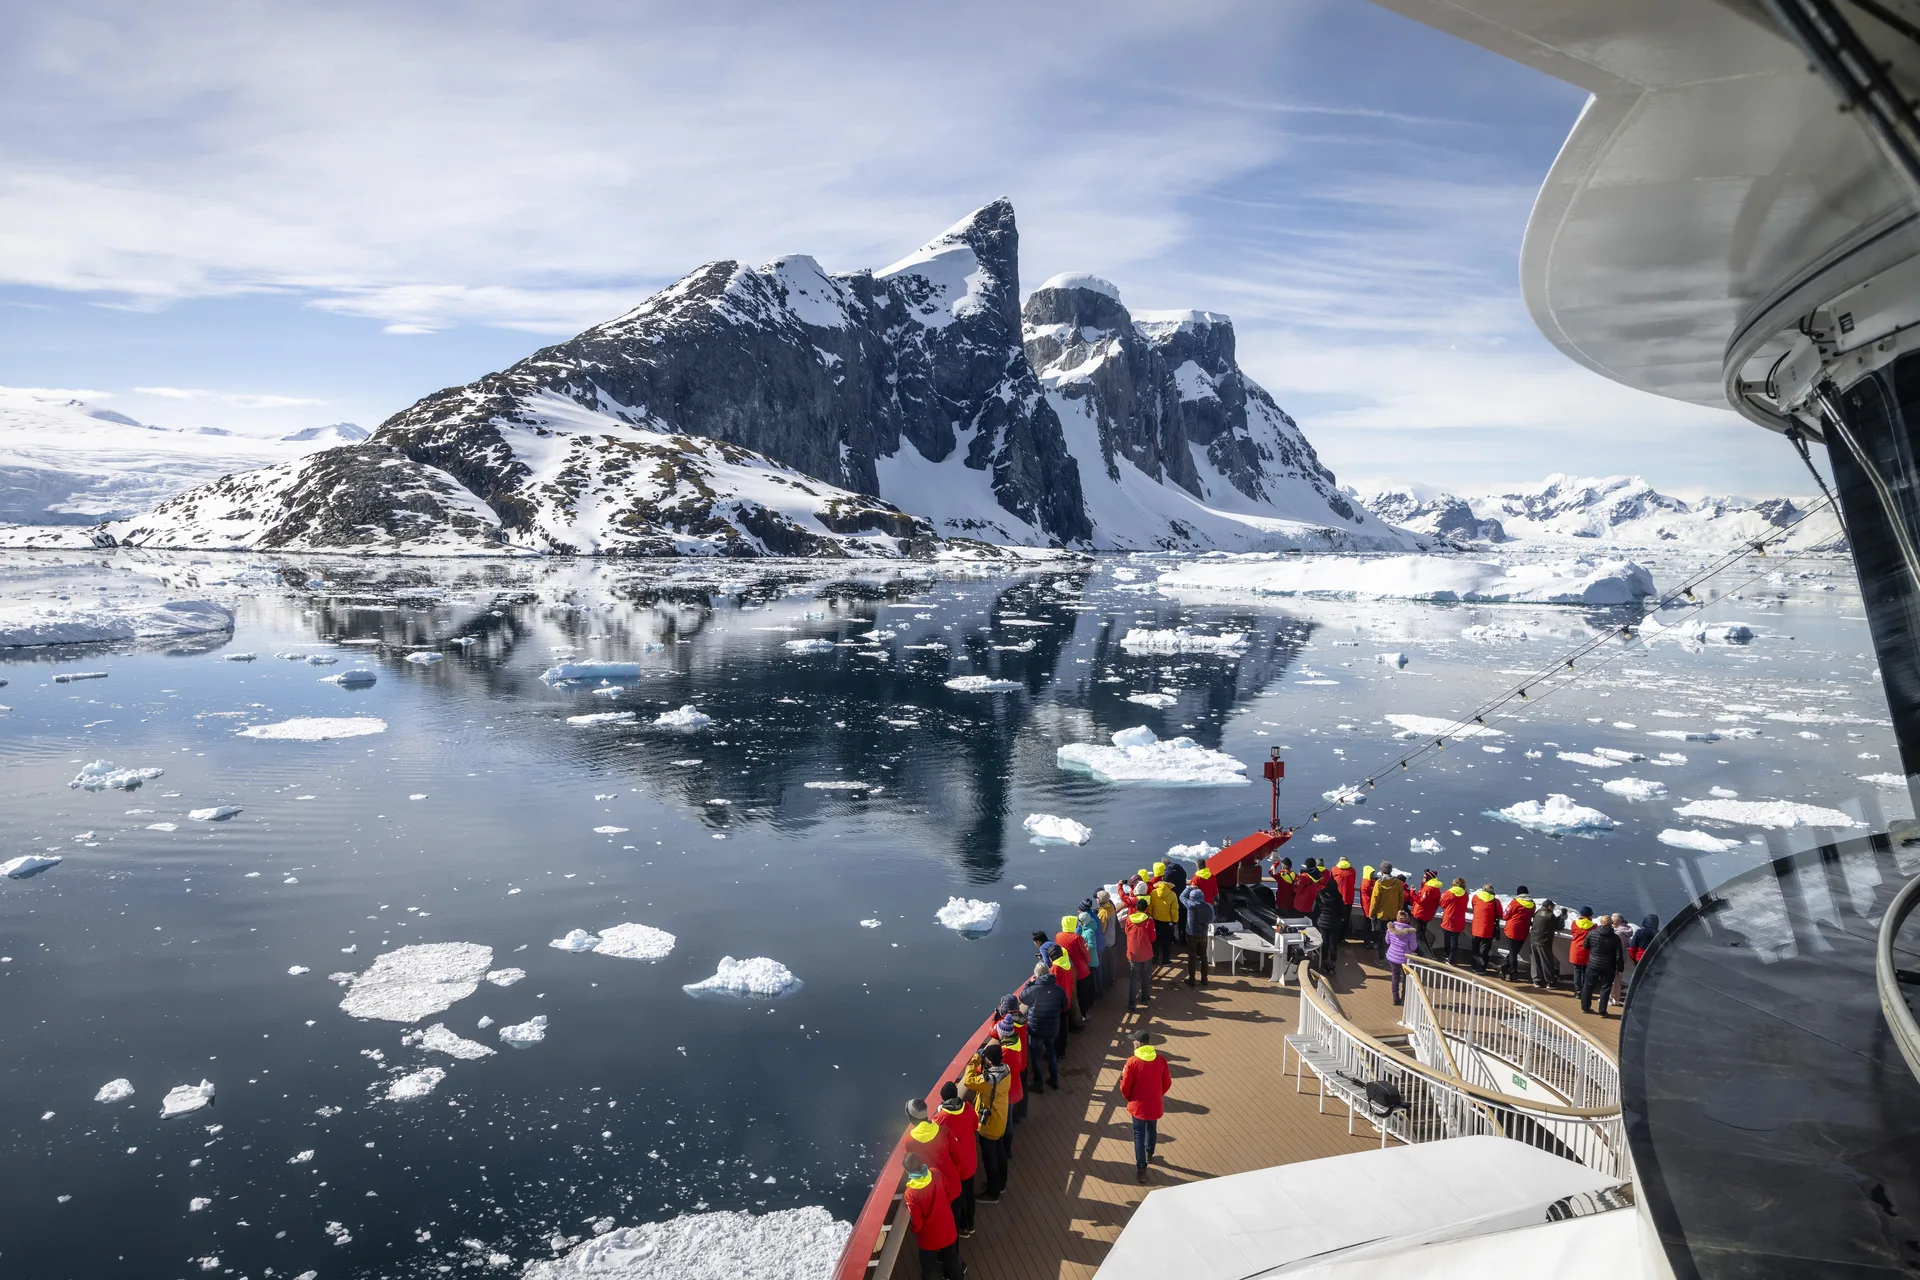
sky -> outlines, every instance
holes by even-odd
[[[0,385],[71,390],[147,422],[273,433],[345,419],[371,426],[427,393],[463,383],[618,313],[706,261],[811,253],[830,270],[884,266],[996,196],[1016,204],[1026,288],[1064,270],[1106,276],[1132,308],[1202,307],[1234,317],[1242,365],[1286,406],[1343,483],[1406,481],[1466,491],[1535,482],[1549,473],[1640,474],[1672,493],[1800,494],[1812,487],[1787,443],[1731,414],[1642,395],[1574,365],[1537,334],[1518,293],[1518,249],[1534,194],[1585,100],[1579,91],[1358,0],[1114,0],[1098,6],[707,3],[675,6],[629,0],[383,4],[62,2],[0,11]]]

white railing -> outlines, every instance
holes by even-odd
[[[1876,984],[1883,1014],[1897,1046],[1916,1077],[1920,1077],[1920,1028],[1901,988],[1903,973],[1897,968],[1896,951],[1901,930],[1909,917],[1920,907],[1920,877],[1916,877],[1897,892],[1883,919],[1877,940],[1876,959]]]
[[[1500,1060],[1518,1074],[1553,1091],[1564,1105],[1580,1108],[1618,1106],[1620,1091],[1618,1066],[1613,1057],[1591,1039],[1534,1004],[1455,969],[1416,959],[1409,966],[1410,986],[1418,986],[1440,1036],[1457,1047],[1467,1046]],[[1471,1082],[1504,1093],[1479,1055],[1457,1053]]]
[[[1417,1058],[1397,1051],[1350,1023],[1329,999],[1316,974],[1302,986],[1299,1033],[1294,1038],[1303,1064],[1381,1131],[1382,1138],[1411,1143],[1474,1135],[1503,1136],[1540,1147],[1625,1180],[1632,1176],[1617,1093],[1599,1105],[1569,1106],[1514,1097],[1465,1079],[1454,1065],[1454,1054],[1426,991],[1408,983],[1406,1027]],[[1370,1114],[1364,1103],[1365,1085],[1371,1082],[1387,1083],[1398,1093],[1403,1107],[1384,1117]]]

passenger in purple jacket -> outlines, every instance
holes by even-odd
[[[1404,995],[1405,967],[1409,956],[1415,952],[1419,941],[1420,933],[1407,910],[1402,909],[1386,931],[1385,957],[1390,969],[1393,1004],[1402,1005]]]

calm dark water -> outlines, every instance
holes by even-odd
[[[1451,716],[1614,617],[1571,610],[1168,599],[1150,592],[1151,561],[1111,561],[1091,571],[909,576],[884,568],[353,563],[141,558],[142,573],[220,595],[245,565],[236,634],[202,642],[0,657],[0,799],[6,818],[1,859],[54,847],[65,862],[31,879],[0,883],[0,1003],[8,1023],[0,1077],[0,1274],[25,1277],[204,1274],[402,1277],[514,1271],[609,1217],[622,1226],[709,1209],[857,1208],[900,1112],[1024,964],[1032,927],[1056,927],[1061,907],[1179,843],[1230,840],[1266,822],[1266,789],[1110,786],[1056,767],[1055,748],[1140,724],[1257,762],[1284,746],[1289,815],[1396,750],[1387,714]],[[1906,813],[1904,796],[1857,779],[1898,768],[1848,565],[1829,561],[1715,611],[1760,633],[1751,645],[1657,646],[1614,662],[1605,678],[1531,706],[1495,755],[1465,744],[1316,824],[1297,852],[1424,865],[1641,916],[1807,836],[1677,820],[1671,809],[1710,790],[1842,806],[1873,825]],[[481,942],[528,979],[480,991],[428,1019],[504,1051],[460,1062],[401,1044],[402,1024],[349,1018],[328,975],[412,942]],[[806,985],[779,1001],[694,1000],[682,992],[726,955],[782,960]],[[1620,823],[1598,838],[1550,838],[1497,820],[1487,810],[1564,791]],[[659,964],[563,953],[548,940],[626,920],[670,930],[678,946]],[[378,716],[386,733],[318,743],[251,740],[235,730],[296,716]],[[1142,655],[1120,646],[1129,628],[1246,632],[1237,655]],[[0,564],[15,592],[118,575],[128,562],[20,557]],[[616,698],[539,678],[565,656],[642,663]],[[931,918],[951,893],[1002,901],[1000,929],[966,942]],[[166,770],[137,792],[69,790],[67,780],[92,759]],[[1020,821],[1034,812],[1076,817],[1096,832],[1086,847],[1033,846]],[[1686,754],[1686,764],[1592,769],[1557,758],[1597,747]],[[215,1105],[180,1121],[158,1118],[166,1089],[205,1078],[219,1087]],[[1656,832],[1681,825],[1748,842],[1708,858],[1658,844]],[[393,1075],[433,1063],[448,1076],[426,1099],[382,1101]],[[1763,736],[1701,745],[1649,738],[1649,730],[1758,725]],[[547,1015],[546,1041],[512,1052],[476,1021],[517,1022]],[[1599,789],[1624,773],[1665,782],[1669,798],[1637,804]],[[1015,679],[1021,690],[985,697],[944,687],[961,673]],[[651,717],[689,703],[714,721],[695,733],[652,728]],[[788,652],[789,639],[847,640],[877,629],[893,635],[818,655]],[[318,681],[358,662],[379,671],[375,687],[353,692]],[[580,727],[566,716],[637,710],[633,724]],[[1529,633],[1489,644],[1460,632],[1490,622]],[[190,822],[188,809],[240,804],[231,822]],[[92,1101],[117,1076],[138,1090],[119,1105]],[[338,656],[331,668],[274,658],[278,651]],[[1163,689],[1178,701],[1162,710],[1125,700]],[[879,788],[867,794],[804,785],[847,779]],[[107,670],[107,680],[52,684],[71,670]]]

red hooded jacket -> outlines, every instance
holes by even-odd
[[[1483,939],[1494,937],[1499,924],[1504,917],[1504,908],[1496,895],[1482,890],[1473,895],[1472,933],[1475,938]]]
[[[1588,933],[1595,927],[1595,921],[1586,917],[1580,917],[1572,922],[1570,929],[1571,940],[1569,955],[1570,965],[1576,968],[1584,968],[1589,958],[1589,948],[1586,941]]]
[[[1423,924],[1431,921],[1439,911],[1443,890],[1439,880],[1430,877],[1416,890],[1410,896],[1410,911],[1414,920]]]
[[[1344,903],[1350,908],[1353,904],[1355,891],[1356,873],[1347,860],[1343,859],[1328,873],[1341,894]]]
[[[909,1225],[915,1236],[917,1246],[922,1250],[937,1251],[955,1243],[958,1237],[951,1206],[952,1182],[943,1179],[940,1171],[930,1166],[924,1180],[917,1185],[914,1179],[907,1180],[905,1199],[909,1212]]]
[[[978,1115],[964,1100],[956,1098],[951,1104],[944,1103],[932,1113],[936,1123],[940,1125],[948,1140],[950,1157],[961,1181],[965,1182],[976,1175],[978,1160],[978,1149],[976,1138]]]
[[[1072,960],[1075,981],[1088,977],[1091,968],[1090,957],[1084,939],[1077,931],[1063,931],[1055,935],[1055,940]]]
[[[1122,921],[1126,936],[1126,954],[1129,962],[1144,962],[1154,960],[1155,932],[1154,922],[1150,916],[1136,907],[1128,912]]]
[[[1507,938],[1515,942],[1525,942],[1529,935],[1531,922],[1536,912],[1536,905],[1533,899],[1523,896],[1516,896],[1508,906],[1505,917],[1504,931]]]
[[[1468,897],[1466,890],[1458,886],[1451,886],[1440,895],[1440,911],[1441,927],[1445,932],[1456,933],[1464,931],[1466,923],[1466,912]]]
[[[951,1193],[957,1194],[959,1190],[956,1170],[948,1136],[938,1123],[930,1118],[910,1125],[906,1137],[906,1152],[917,1155],[942,1178]]]
[[[1119,1081],[1119,1090],[1128,1101],[1128,1112],[1134,1119],[1157,1120],[1163,1117],[1163,1100],[1172,1083],[1166,1057],[1153,1046],[1144,1045],[1136,1048],[1127,1061]]]
[[[1304,915],[1312,914],[1314,901],[1320,891],[1322,879],[1301,873],[1296,875],[1294,884],[1293,907],[1295,914]]]

